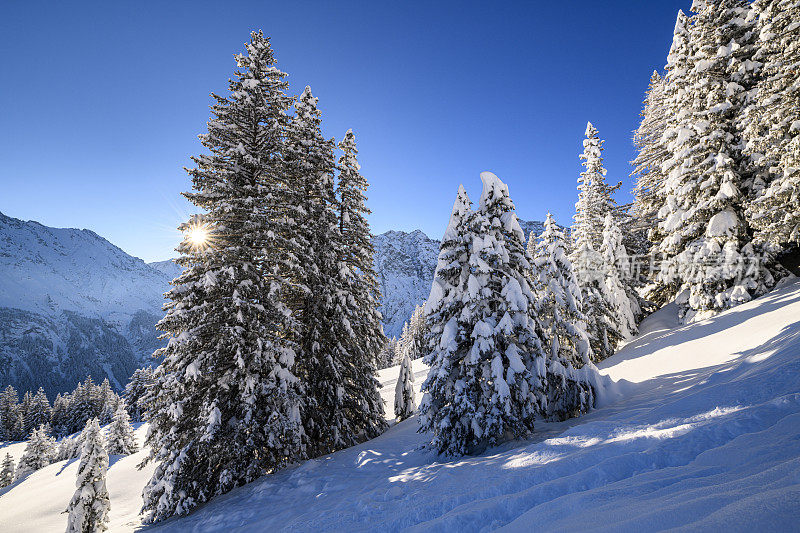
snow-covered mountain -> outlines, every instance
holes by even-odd
[[[50,228],[36,222],[19,220],[0,213],[0,362],[0,385],[13,384],[21,390],[36,389],[41,384],[49,394],[74,388],[77,381],[90,374],[97,380],[107,377],[115,387],[123,386],[134,369],[145,363],[159,343],[154,325],[162,314],[163,295],[171,278],[167,264],[154,268],[137,258],[131,256],[93,232],[86,230]]]
[[[114,387],[123,387],[133,370],[151,361],[150,356],[161,344],[154,326],[162,315],[163,294],[169,287],[169,282],[180,273],[180,267],[170,260],[150,263],[129,255],[92,231],[52,228],[33,221],[22,221],[0,213],[0,386],[11,384],[23,391],[43,386],[48,395],[71,389],[89,373],[97,380],[108,377]],[[428,297],[435,268],[440,243],[418,230],[412,232],[390,231],[374,237],[375,265],[383,298],[384,328],[388,336],[398,336],[415,307]],[[520,221],[525,232],[542,230],[542,222]]]

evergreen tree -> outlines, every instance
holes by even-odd
[[[17,479],[21,479],[29,474],[50,464],[55,461],[56,455],[56,449],[55,440],[49,436],[49,426],[42,425],[32,431],[24,452],[17,467]]]
[[[9,485],[14,481],[15,477],[15,466],[14,461],[10,453],[6,453],[5,457],[0,468],[0,489]]]
[[[110,508],[109,495],[106,486],[106,477],[109,460],[104,444],[97,419],[91,419],[87,423],[83,433],[83,442],[77,476],[76,483],[77,488],[65,512],[68,516],[67,533],[99,533],[107,530],[108,515]]]
[[[606,284],[606,277],[611,268],[601,253],[595,250],[588,242],[584,242],[573,254],[576,277],[581,288],[582,300],[582,309],[587,319],[586,330],[590,342],[593,360],[597,362],[603,360],[614,353],[620,341],[627,339],[626,330],[622,326],[615,307],[613,297],[609,294]]]
[[[0,429],[6,440],[20,440],[25,437],[19,437],[15,431],[15,427],[18,417],[19,406],[18,404],[19,400],[17,391],[13,386],[9,385],[0,393],[0,423],[3,426]]]
[[[57,394],[56,398],[54,399],[51,417],[51,425],[54,435],[61,437],[70,434],[70,409],[71,399],[69,394]]]
[[[615,205],[612,194],[620,185],[610,186],[606,183],[606,170],[603,165],[602,153],[604,141],[599,139],[597,129],[589,122],[585,131],[586,138],[583,142],[584,150],[580,157],[585,168],[578,180],[578,187],[579,193],[572,234],[577,249],[585,243],[598,250],[602,242],[602,228],[605,215],[612,211]]]
[[[414,389],[414,376],[411,361],[408,350],[406,350],[400,364],[398,379],[396,384],[395,393],[394,412],[396,417],[401,421],[408,418],[413,415],[416,410],[416,405]]]
[[[143,414],[147,409],[144,400],[148,392],[154,385],[154,376],[153,369],[149,367],[144,367],[134,371],[129,382],[125,387],[124,398],[128,407],[129,413],[134,421],[143,421]]]
[[[126,455],[138,452],[138,447],[134,433],[133,427],[131,426],[129,417],[124,400],[119,403],[108,430],[107,441],[107,450],[110,455]]]
[[[626,282],[631,276],[631,270],[630,259],[623,243],[622,231],[617,225],[613,216],[609,213],[605,217],[603,232],[603,242],[600,250],[607,268],[605,279],[606,294],[612,307],[615,311],[617,329],[625,340],[637,333],[636,317],[640,314],[640,308],[637,299],[630,294],[630,289]]]
[[[474,402],[463,394],[463,389],[456,390],[456,383],[466,376],[466,355],[469,348],[469,341],[462,318],[464,310],[463,298],[469,273],[469,261],[472,238],[471,226],[475,215],[464,187],[460,185],[447,228],[442,239],[430,295],[425,304],[425,313],[428,324],[427,353],[422,361],[430,367],[427,377],[422,386],[423,396],[419,409],[420,430],[432,434],[432,446],[441,452],[447,452],[451,454],[463,453],[466,447],[463,443],[467,439],[471,418],[475,416],[476,408]]]
[[[164,357],[156,372],[156,384],[146,398],[150,428],[146,441],[151,451],[148,459],[159,463],[143,492],[144,508],[150,521],[186,514],[199,504],[283,466],[301,455],[298,381],[293,373],[295,350],[291,334],[297,326],[283,299],[299,269],[296,243],[287,235],[294,222],[285,209],[295,198],[288,198],[282,154],[289,99],[285,94],[285,74],[276,68],[269,40],[256,31],[246,45],[247,54],[235,56],[239,68],[229,83],[230,95],[216,96],[207,133],[200,138],[210,153],[192,158],[197,166],[189,171],[195,191],[184,195],[207,213],[181,226],[187,238],[178,247],[181,256],[175,261],[185,269],[168,293],[167,316],[157,325],[171,340],[157,355]]]
[[[745,0],[695,1],[692,7],[696,14],[690,35],[691,69],[686,75],[685,88],[675,95],[674,105],[679,111],[677,120],[667,129],[668,147],[672,157],[663,165],[668,177],[664,183],[665,201],[659,213],[659,230],[664,236],[657,249],[665,258],[658,279],[664,285],[679,285],[684,293],[679,301],[681,316],[688,320],[734,306],[764,292],[774,284],[774,279],[750,241],[744,215],[743,203],[752,187],[741,157],[741,140],[736,127],[736,120],[752,77],[753,66],[745,52],[750,49],[753,29],[748,17],[748,4]]]
[[[566,249],[566,239],[549,212],[540,239],[536,242],[534,233],[529,236],[528,255],[533,258],[532,285],[537,290],[538,304],[534,311],[540,328],[548,364],[547,402],[542,407],[546,417],[561,420],[586,411],[594,405],[594,391],[584,375],[576,370],[590,365],[592,353],[586,331],[586,319],[581,310],[581,292]]]
[[[408,352],[409,356],[412,360],[425,356],[427,331],[427,323],[425,318],[424,305],[417,305],[409,321],[409,347]]]
[[[26,428],[35,428],[41,425],[50,423],[52,412],[48,399],[42,387],[39,388],[35,396],[33,396],[26,418]]]
[[[382,369],[390,367],[395,364],[398,343],[399,341],[395,336],[390,339],[388,339],[384,347],[379,354],[377,360],[377,368]]]
[[[18,413],[18,419],[22,421],[22,428],[18,430],[23,436],[27,437],[36,426],[30,426],[29,423],[32,417],[31,417],[33,405],[33,395],[30,391],[26,391],[23,396],[23,399],[19,406]]]
[[[342,153],[338,161],[339,178],[337,187],[339,232],[341,236],[340,257],[348,267],[351,291],[354,299],[360,304],[355,307],[356,314],[351,318],[351,325],[356,336],[351,342],[355,343],[359,352],[369,357],[380,352],[386,341],[382,326],[382,317],[379,310],[381,295],[373,261],[374,249],[372,245],[370,227],[366,217],[371,212],[366,206],[366,192],[369,185],[365,177],[360,173],[355,136],[352,130],[348,130],[338,146]]]
[[[746,208],[747,219],[755,230],[755,240],[776,254],[800,246],[800,173],[800,86],[797,82],[800,60],[800,3],[796,0],[756,0],[753,5],[758,18],[756,29],[758,36],[754,60],[763,63],[757,83],[743,112],[743,137],[746,144],[744,151],[754,173],[754,201]]]
[[[364,346],[352,341],[358,337],[353,325],[359,315],[353,287],[354,277],[340,251],[342,240],[335,208],[333,141],[323,139],[317,101],[307,86],[295,105],[296,112],[289,131],[287,143],[288,170],[303,192],[302,200],[305,216],[302,231],[307,247],[303,262],[305,273],[303,283],[307,290],[299,311],[301,336],[298,375],[306,387],[303,415],[308,451],[312,456],[325,454],[379,435],[385,427],[382,405],[375,376],[374,359],[377,351],[364,352]]]
[[[510,438],[520,437],[532,431],[534,418],[544,402],[545,368],[541,343],[529,309],[536,303],[528,281],[530,266],[525,253],[523,236],[506,186],[493,173],[485,172],[480,175],[484,185],[479,210],[472,220],[472,235],[465,235],[469,247],[468,278],[454,298],[461,299],[464,307],[455,321],[432,325],[432,331],[443,331],[438,348],[447,347],[443,355],[436,348],[432,356],[443,361],[434,361],[435,378],[426,380],[425,387],[432,399],[426,401],[423,429],[431,428],[434,432],[432,443],[441,453],[460,454],[476,452]],[[446,285],[436,280],[431,295],[432,309],[440,308],[446,301],[441,292]],[[461,209],[458,201],[453,213],[456,220]]]
[[[546,341],[546,350],[550,358],[556,360],[564,360],[576,368],[580,368],[589,363],[591,359],[591,350],[586,332],[586,318],[581,310],[582,302],[580,288],[571,263],[566,253],[566,239],[549,212],[538,244],[533,233],[529,237],[528,252],[533,259],[534,267],[533,272],[538,279],[534,279],[535,286],[539,289],[540,311],[539,319],[542,324]]]
[[[82,444],[79,434],[77,438],[64,437],[59,441],[56,453],[56,461],[68,460],[74,458],[79,457]]]
[[[658,211],[661,207],[660,200],[664,177],[662,166],[669,153],[661,142],[668,118],[666,114],[665,98],[666,80],[654,70],[647,90],[643,108],[640,114],[641,122],[634,134],[634,144],[638,150],[637,157],[630,163],[635,167],[631,175],[635,176],[634,203],[635,214],[650,227],[656,222]],[[679,20],[685,19],[685,15],[680,11]]]

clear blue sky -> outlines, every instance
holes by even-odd
[[[234,69],[233,54],[240,52],[252,29],[262,29],[272,40],[279,68],[287,72],[294,94],[309,84],[320,101],[326,135],[340,138],[349,127],[356,132],[363,172],[370,180],[369,202],[373,232],[421,229],[437,239],[444,231],[458,184],[462,181],[475,202],[480,192],[479,172],[490,169],[508,184],[520,218],[541,220],[549,209],[564,224],[572,222],[582,136],[589,119],[606,139],[606,164],[610,181],[624,180],[622,201],[629,201],[631,138],[651,71],[664,65],[678,8],[688,9],[690,0],[471,2],[48,2],[5,0],[0,21],[0,212],[52,226],[90,228],[125,250],[150,262],[174,256],[178,224],[193,209],[177,195],[190,184],[182,168],[201,147],[196,136],[204,131],[211,91],[223,92]]]

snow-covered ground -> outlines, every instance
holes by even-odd
[[[713,319],[684,326],[677,325],[674,309],[667,307],[647,319],[638,338],[601,365],[601,372],[618,381],[622,397],[606,398],[603,405],[584,417],[557,424],[541,424],[533,440],[508,444],[476,457],[445,459],[423,448],[425,437],[417,433],[414,418],[396,425],[374,441],[287,469],[218,498],[184,518],[166,522],[147,531],[306,531],[310,530],[443,531],[619,530],[628,531],[674,529],[742,531],[796,531],[800,522],[800,279],[768,295],[726,312]],[[67,518],[61,514],[73,491],[77,461],[53,464],[8,489],[0,489],[0,531],[31,532],[63,530]],[[111,494],[111,532],[139,529],[140,490],[152,470],[135,471],[141,454],[112,461],[107,484]],[[391,410],[397,367],[380,372],[387,408]],[[414,361],[417,389],[427,373],[423,364]],[[24,445],[14,443],[0,449],[19,457]]]

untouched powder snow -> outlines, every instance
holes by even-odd
[[[187,517],[148,527],[141,526],[137,514],[141,489],[150,473],[133,469],[142,453],[112,462],[107,482],[111,495],[111,531],[477,531],[670,530],[794,531],[800,517],[800,280],[796,280],[769,294],[706,321],[678,326],[673,307],[658,311],[642,324],[640,336],[600,366],[601,372],[620,382],[623,398],[606,402],[588,415],[561,423],[539,424],[534,439],[506,444],[477,457],[443,458],[424,448],[425,436],[418,434],[416,418],[395,425],[378,438],[358,446],[284,470],[219,497]],[[56,463],[0,492],[0,531],[32,532],[64,529],[67,515],[60,515],[73,492],[76,462]],[[382,394],[390,410],[398,367],[381,371]],[[413,362],[416,387],[422,383],[427,370],[419,360]],[[19,457],[23,444],[14,444],[0,448]]]

